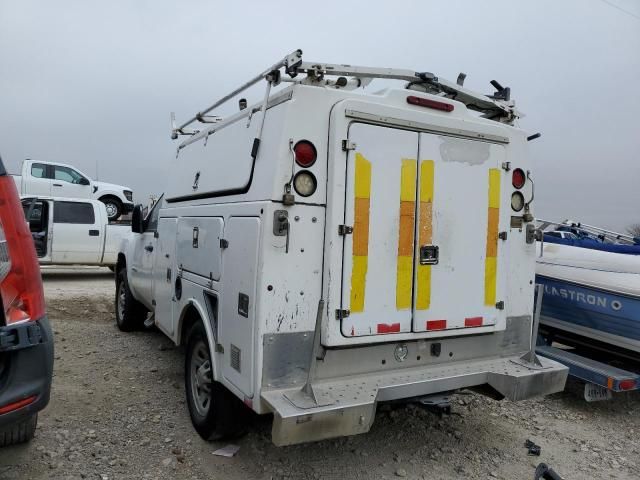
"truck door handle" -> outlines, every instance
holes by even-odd
[[[54,183],[53,186],[60,187],[64,186],[62,184],[58,184]]]
[[[154,248],[152,245],[146,245],[144,248],[146,251],[151,252],[155,249]]]
[[[434,265],[438,264],[439,256],[439,247],[434,245],[421,245],[419,254],[420,253],[419,257],[420,265]]]
[[[89,230],[89,236],[99,236],[99,230],[96,230],[93,229]]]

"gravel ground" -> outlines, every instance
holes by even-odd
[[[241,449],[234,458],[221,458],[211,453],[227,444],[202,441],[192,429],[186,407],[182,380],[183,354],[158,332],[120,333],[115,326],[113,310],[114,283],[112,274],[106,269],[63,269],[43,269],[49,315],[55,332],[56,348],[54,382],[51,403],[40,416],[36,438],[29,444],[0,450],[0,479],[313,479],[370,479],[374,478],[447,479],[532,479],[535,466],[544,460],[567,479],[639,479],[640,394],[634,393],[616,396],[613,401],[588,404],[581,399],[579,385],[570,385],[569,391],[542,399],[518,403],[498,402],[470,393],[455,396],[452,415],[441,417],[412,406],[380,407],[373,428],[367,435],[277,449],[270,441],[270,418],[257,418],[247,435],[237,441]],[[541,457],[527,456],[524,440],[531,439],[542,447]]]

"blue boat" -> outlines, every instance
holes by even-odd
[[[579,345],[638,358],[640,354],[640,246],[637,238],[588,226],[588,230],[579,224],[566,222],[562,224],[555,224],[554,230],[545,233],[543,242],[539,242],[536,269],[536,281],[544,287],[540,320],[540,330],[544,335],[567,345],[575,346]]]

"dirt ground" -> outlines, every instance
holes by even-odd
[[[0,450],[0,479],[277,479],[455,479],[533,479],[534,466],[544,461],[567,479],[639,479],[640,393],[621,394],[611,401],[588,404],[580,396],[579,385],[571,385],[568,391],[547,398],[518,403],[498,402],[471,393],[456,395],[452,415],[441,417],[412,406],[396,408],[380,407],[373,429],[366,435],[278,449],[270,443],[270,418],[256,419],[247,435],[235,442],[241,447],[235,458],[216,457],[211,452],[227,444],[202,441],[192,428],[185,403],[183,383],[183,353],[157,332],[120,333],[115,326],[113,308],[114,286],[113,274],[105,269],[76,268],[63,270],[43,269],[49,316],[55,332],[55,370],[51,404],[40,415],[36,438],[29,444]],[[529,438],[542,447],[541,457],[528,456],[523,443]]]

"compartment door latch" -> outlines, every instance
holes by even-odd
[[[420,248],[420,253],[419,257],[420,265],[434,265],[438,264],[439,258],[439,247],[435,245],[422,245]]]

